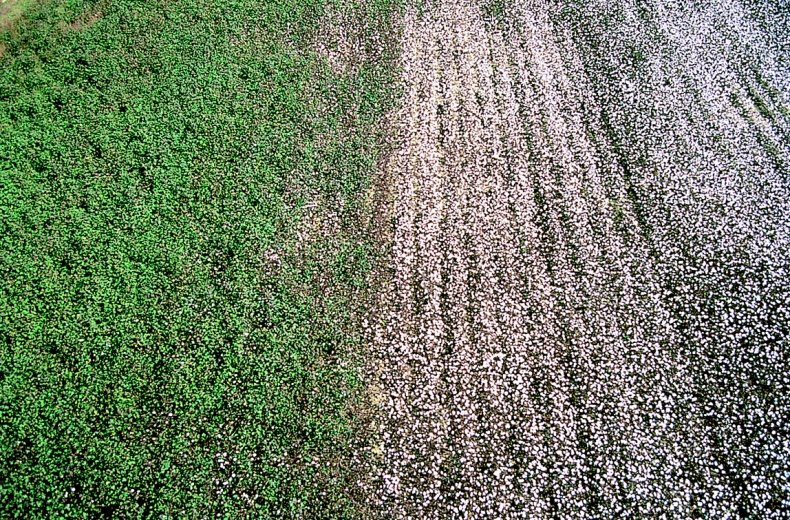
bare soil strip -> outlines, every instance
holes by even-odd
[[[0,32],[10,29],[16,21],[20,18],[24,11],[31,3],[29,0],[0,0]]]
[[[394,183],[391,281],[365,331],[373,349],[371,393],[378,412],[368,489],[382,518],[714,518],[777,517],[790,506],[790,394],[788,390],[788,324],[790,320],[790,169],[790,78],[779,32],[765,30],[782,16],[756,4],[722,1],[711,7],[684,8],[663,3],[514,1],[439,0],[406,9],[402,42],[404,104],[397,118],[400,147],[388,164]]]

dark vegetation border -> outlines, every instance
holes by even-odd
[[[368,233],[372,173],[382,153],[381,119],[394,102],[392,49],[370,43],[388,39],[397,0],[380,0],[346,7],[366,30],[353,33],[361,57],[348,70],[335,70],[313,47],[330,3],[323,0],[54,1],[32,8],[12,30],[0,33],[0,249],[0,518],[339,518],[356,516],[363,498],[354,494],[351,448],[359,432],[353,413],[360,398],[355,311],[366,298],[378,250]]]

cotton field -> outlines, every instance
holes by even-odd
[[[372,478],[360,483],[373,498],[375,515],[388,518],[785,518],[790,508],[790,379],[788,352],[790,302],[790,15],[777,4],[723,0],[697,5],[684,2],[493,0],[438,0],[406,8],[401,39],[402,106],[392,117],[397,148],[385,166],[394,182],[390,204],[392,251],[386,286],[364,332],[373,354],[367,378],[376,389],[374,430],[369,444],[360,449],[359,460],[369,460]]]

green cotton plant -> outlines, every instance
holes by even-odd
[[[365,290],[365,274],[375,262],[372,244],[356,224],[379,149],[377,120],[392,105],[392,67],[388,57],[340,75],[310,48],[326,4],[322,1],[149,2],[125,0],[100,3],[69,0],[42,3],[1,37],[5,50],[0,63],[0,268],[4,282],[0,288],[0,511],[2,518],[182,518],[354,517],[354,501],[345,482],[354,479],[347,449],[356,430],[348,412],[357,383],[353,364],[342,361],[357,346],[349,309]],[[315,233],[304,243],[297,236],[307,196],[323,211],[338,211],[341,224],[331,234]],[[387,32],[389,15],[397,6],[387,0],[360,12],[368,26]]]

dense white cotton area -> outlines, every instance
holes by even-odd
[[[769,3],[718,0],[714,2],[523,0],[438,0],[407,9],[402,37],[403,106],[396,116],[399,147],[388,163],[394,183],[391,281],[365,331],[375,356],[369,373],[378,415],[371,453],[373,478],[363,484],[375,499],[375,510],[386,518],[783,518],[790,504],[790,86],[790,26],[787,15]]]

